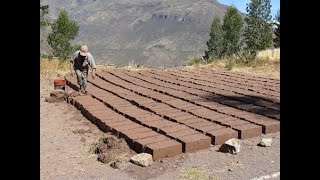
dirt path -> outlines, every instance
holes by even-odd
[[[44,102],[44,98],[48,96],[54,85],[48,81],[41,81],[40,92],[40,175],[41,179],[109,179],[113,180],[130,179],[155,179],[159,180],[184,178],[187,179],[193,176],[215,179],[241,179],[245,180],[252,179],[280,179],[280,133],[262,135],[273,139],[273,146],[265,148],[256,145],[260,141],[260,137],[248,139],[241,142],[241,152],[237,155],[232,155],[216,152],[219,146],[214,146],[208,149],[199,151],[195,153],[189,153],[155,162],[151,167],[143,168],[129,163],[121,170],[114,169],[107,165],[97,161],[97,156],[89,153],[90,144],[96,142],[103,134],[98,128],[81,115],[77,109],[70,105],[65,103],[50,103]]]
[[[97,161],[97,156],[88,152],[90,148],[90,144],[96,142],[103,134],[97,127],[92,124],[77,111],[74,107],[63,102],[59,103],[50,103],[44,102],[44,98],[48,96],[53,87],[54,86],[47,81],[41,81],[40,94],[41,95],[40,102],[40,176],[42,180],[51,179],[117,179],[121,180],[130,179],[129,176],[124,173],[110,167]]]

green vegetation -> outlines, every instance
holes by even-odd
[[[236,63],[235,59],[231,58],[229,58],[225,67],[229,70],[232,70],[236,64]]]
[[[48,36],[47,39],[48,44],[52,47],[53,51],[53,55],[62,59],[65,59],[71,55],[73,51],[77,49],[80,45],[72,46],[71,47],[70,41],[74,39],[78,34],[79,28],[78,23],[70,19],[66,10],[62,10],[59,15],[56,21],[51,25],[52,31]]]
[[[207,40],[208,51],[205,51],[205,59],[218,59],[222,57],[223,53],[223,32],[221,22],[219,17],[217,16],[216,15],[213,19],[212,26],[211,24],[210,38],[208,42]],[[195,61],[196,63],[196,60]]]
[[[276,28],[274,34],[275,32],[275,38],[273,39],[274,45],[277,49],[278,48],[280,47],[280,11],[279,9],[275,18],[276,23],[277,21],[276,26]]]
[[[246,46],[245,50],[247,54],[246,58],[251,60],[255,58],[258,51],[264,50],[271,47],[272,43],[272,26],[271,19],[272,21],[271,10],[271,5],[270,0],[251,0],[251,1],[247,6],[246,10],[248,15],[245,17],[245,21],[247,25],[244,31],[244,35]]]
[[[187,62],[187,65],[191,66],[193,65],[198,66],[209,65],[223,67],[229,70],[240,67],[259,67],[272,64],[272,70],[278,71],[278,66],[280,59],[280,9],[274,20],[276,22],[272,24],[271,9],[271,5],[270,0],[251,0],[247,5],[247,14],[244,20],[244,22],[238,10],[234,7],[229,7],[226,12],[223,21],[222,26],[218,17],[214,16],[210,31],[210,38],[206,44],[208,48],[203,58],[194,57]],[[270,49],[272,45],[272,41],[275,49]],[[274,40],[272,37],[274,32]],[[275,26],[274,30],[271,28]]]
[[[45,15],[49,13],[49,9],[48,11],[49,5],[43,5],[41,6],[40,4],[40,28],[46,27],[46,26],[50,25],[50,24],[47,19],[44,18]]]
[[[223,44],[224,54],[224,55],[229,56],[237,54],[240,52],[241,42],[240,44],[241,31],[244,23],[243,22],[242,18],[239,13],[237,9],[233,7],[229,7],[231,8],[228,8],[226,13],[224,17],[224,20],[222,28],[224,32]]]

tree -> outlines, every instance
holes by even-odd
[[[218,59],[216,58],[221,58],[223,49],[223,34],[221,22],[220,18],[217,16],[216,15],[213,19],[212,26],[211,24],[210,38],[206,43],[208,47],[208,51],[205,51],[205,55],[206,59],[211,58]]]
[[[273,39],[274,45],[274,47],[279,48],[280,46],[280,11],[279,9],[275,18],[276,24],[275,22],[276,27],[274,32],[275,34],[275,38]]]
[[[246,46],[246,50],[250,53],[248,54],[254,55],[251,57],[256,57],[257,51],[264,50],[270,47],[272,43],[272,28],[271,17],[272,19],[271,12],[271,5],[270,0],[251,0],[251,1],[247,6],[246,10],[248,14],[245,18],[245,21],[247,25],[244,31],[244,35]]]
[[[235,7],[229,7],[224,17],[223,24],[222,28],[224,33],[224,41],[223,43],[224,55],[228,55],[228,56],[236,54],[240,51],[241,45],[240,39],[242,32],[242,28],[244,23],[238,11]]]
[[[51,25],[52,31],[49,35],[48,34],[47,40],[50,46],[52,47],[54,56],[59,57],[65,59],[70,55],[75,48],[71,46],[70,41],[74,39],[77,36],[79,29],[78,23],[70,19],[66,10],[62,10],[59,14],[59,15],[56,21]]]
[[[42,28],[46,26],[50,25],[47,19],[44,18],[45,15],[48,14],[49,10],[48,7],[49,9],[49,5],[45,5],[41,6],[40,4],[40,28]]]

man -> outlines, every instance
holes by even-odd
[[[80,88],[80,92],[82,93],[86,93],[86,89],[88,77],[89,65],[92,69],[92,76],[93,80],[95,78],[96,64],[90,52],[89,54],[88,48],[86,45],[82,45],[80,49],[74,53],[71,59],[70,68],[72,77],[74,74],[75,73],[77,77],[78,86],[79,84]]]

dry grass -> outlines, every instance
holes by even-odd
[[[144,69],[145,69],[147,68],[142,65],[136,64],[134,61],[130,61],[127,65],[119,65],[121,66],[113,65],[97,65],[97,70],[101,70],[104,71],[102,70],[113,69],[120,69],[134,71],[138,71]]]
[[[256,60],[246,63],[240,61],[236,61],[236,63],[230,67],[229,60],[225,59],[211,61],[210,63],[197,63],[187,67],[191,68],[204,67],[213,69],[226,70],[237,72],[264,77],[280,78],[280,48],[276,49],[262,51],[258,53]],[[51,59],[53,60],[45,59],[40,59],[40,79],[50,79],[58,76],[59,75],[64,76],[70,72],[69,67],[69,62],[67,61],[62,62],[57,59]],[[137,64],[132,61],[127,64],[122,66],[110,65],[102,65],[104,64],[97,65],[97,71],[102,71],[110,69],[121,69],[133,71],[138,71],[144,69],[148,69],[145,67]]]
[[[69,73],[70,71],[69,66],[69,62],[67,61],[61,61],[55,58],[51,60],[47,59],[40,59],[40,79],[50,79],[56,77],[60,75],[63,76]]]
[[[192,68],[203,67],[213,69],[224,70],[228,70],[228,67],[230,71],[243,73],[253,75],[264,77],[276,78],[280,79],[280,49],[278,48],[279,49],[267,50],[259,52],[256,59],[252,61],[244,63],[246,62],[239,60],[238,59],[232,68],[229,67],[229,60],[227,59],[215,60],[209,63],[201,63],[190,66],[187,66]]]
[[[69,61],[61,61],[56,58],[54,58],[51,60],[42,58],[41,60],[40,58],[40,79],[51,79],[59,76],[63,76],[69,73],[70,73],[70,66]],[[110,69],[122,69],[135,71],[143,69],[146,69],[142,66],[134,63],[135,62],[131,62],[127,65],[121,66],[97,64],[97,71],[102,71]]]
[[[280,61],[280,48],[276,48],[278,49],[272,49],[274,50],[269,49],[264,51],[259,52],[257,55],[257,59],[267,59],[269,61]]]

